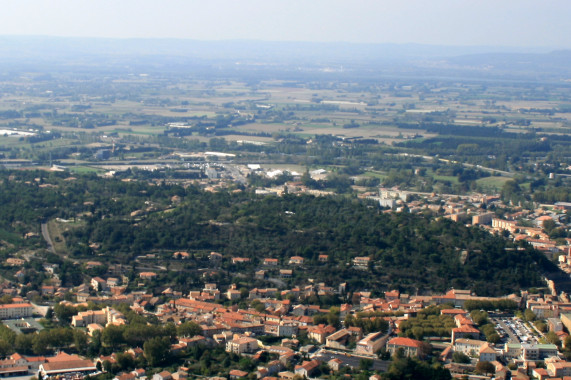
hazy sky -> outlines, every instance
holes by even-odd
[[[571,48],[571,0],[170,0],[1,0],[2,10],[0,14],[0,35],[32,35],[133,38],[177,38],[205,40],[247,39],[273,41],[307,41],[387,43],[417,43],[443,45],[532,46],[536,47]]]

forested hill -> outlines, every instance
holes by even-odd
[[[70,257],[87,260],[94,255],[112,262],[132,263],[136,256],[147,253],[170,259],[174,251],[185,250],[194,256],[184,270],[204,264],[203,258],[212,250],[223,254],[225,267],[231,275],[237,274],[252,275],[265,257],[279,258],[281,267],[286,267],[291,256],[303,256],[307,262],[295,271],[294,281],[312,278],[334,285],[346,280],[353,289],[383,290],[394,287],[413,292],[442,291],[452,287],[473,289],[480,295],[502,295],[523,288],[543,285],[540,274],[545,270],[553,270],[553,265],[541,254],[530,248],[519,250],[510,242],[477,228],[470,228],[433,215],[389,214],[381,212],[377,205],[358,200],[339,197],[288,196],[280,197],[259,197],[247,192],[204,192],[193,187],[159,186],[102,179],[92,176],[77,176],[71,179],[61,174],[18,173],[10,177],[2,172],[0,214],[4,220],[0,226],[4,234],[24,231],[22,226],[38,224],[41,218],[72,218],[79,215],[82,222],[65,234]],[[350,263],[355,256],[370,256],[373,262],[368,269],[355,269]],[[249,257],[252,263],[239,267],[231,265],[229,258],[234,256]],[[318,254],[329,254],[329,264],[318,263]],[[100,247],[94,252],[91,247]]]

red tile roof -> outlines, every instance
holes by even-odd
[[[411,347],[420,347],[422,342],[413,339],[402,337],[398,337],[391,339],[388,343],[388,345],[402,346]]]
[[[477,329],[473,327],[467,325],[463,325],[463,326],[456,328],[452,329],[454,330],[452,331],[457,333],[459,332],[466,333],[477,333],[481,332]]]

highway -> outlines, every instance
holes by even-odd
[[[509,177],[513,177],[514,173],[509,172],[500,170],[467,163],[461,163],[457,161],[451,160],[446,159],[433,156],[429,156],[413,154],[405,153],[398,153],[394,155],[409,157],[416,157],[421,158],[425,160],[432,160],[437,159],[442,162],[453,164],[460,164],[466,167],[480,169],[484,171],[487,171],[491,173],[498,173],[504,176]]]

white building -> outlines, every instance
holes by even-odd
[[[31,317],[33,313],[34,307],[29,303],[17,303],[13,304],[8,304],[0,305],[0,319],[11,319],[27,317]]]
[[[256,351],[259,347],[258,342],[256,339],[248,337],[240,337],[231,340],[226,343],[226,351],[237,354],[247,353],[251,353]]]

